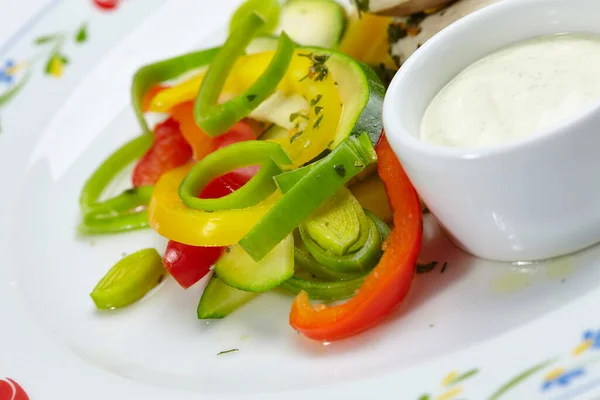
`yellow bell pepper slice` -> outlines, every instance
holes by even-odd
[[[393,21],[393,17],[388,17],[365,13],[360,16],[355,15],[350,19],[348,28],[340,45],[339,50],[357,60],[373,66],[380,66],[382,63],[385,67],[396,70],[398,67],[390,55],[389,50],[388,28]]]
[[[210,212],[190,208],[183,203],[178,192],[180,184],[193,165],[186,165],[167,172],[161,177],[155,186],[148,210],[149,220],[151,227],[162,236],[181,243],[196,246],[227,246],[236,243],[249,232],[252,228],[282,196],[278,191],[257,205],[250,208]]]
[[[326,60],[323,64],[327,73],[321,77],[314,70],[319,67],[319,59],[315,59],[311,49],[297,49],[286,74],[279,84],[277,90],[287,94],[295,93],[304,96],[311,106],[308,110],[302,110],[295,116],[290,116],[297,125],[288,132],[287,137],[278,140],[293,161],[294,166],[299,166],[311,160],[327,148],[334,138],[343,107],[334,77],[329,74],[326,68]],[[268,65],[275,51],[269,51],[241,57],[238,59],[225,85],[221,98],[225,98],[238,95],[252,85]],[[164,112],[183,102],[195,100],[204,76],[204,71],[198,75],[159,93],[151,102],[150,110]],[[319,55],[326,55],[326,51],[319,51]]]

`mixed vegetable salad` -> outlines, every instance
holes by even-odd
[[[92,291],[91,297],[99,310],[128,306],[143,297],[169,273],[185,290],[213,272],[196,308],[198,319],[224,318],[262,293],[278,288],[294,294],[289,320],[292,327],[313,340],[338,340],[360,333],[381,321],[405,298],[413,278],[422,238],[421,203],[383,134],[381,116],[385,86],[369,63],[383,69],[393,66],[384,38],[365,35],[364,25],[370,25],[372,34],[386,33],[387,26],[370,17],[348,19],[344,9],[333,0],[292,0],[281,6],[277,0],[249,0],[236,11],[231,20],[229,37],[221,47],[198,51],[145,66],[134,75],[131,98],[143,134],[120,147],[96,170],[83,187],[80,202],[83,218],[79,230],[84,234],[108,234],[150,227],[169,241],[163,256],[151,247],[126,256],[114,266]],[[133,162],[132,188],[104,201],[103,192],[117,174]],[[147,112],[167,114],[165,120],[152,128],[145,122]],[[342,300],[346,302],[312,305],[310,300],[327,301]]]

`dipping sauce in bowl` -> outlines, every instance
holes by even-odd
[[[421,122],[420,139],[434,145],[461,148],[469,148],[498,145],[516,141],[532,135],[547,133],[553,128],[588,111],[600,101],[600,35],[566,33],[525,40],[487,55],[465,69],[442,89],[428,106]]]

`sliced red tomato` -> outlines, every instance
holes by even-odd
[[[138,162],[133,172],[132,181],[134,187],[149,185],[154,185],[163,173],[187,163],[192,157],[192,149],[179,130],[179,125],[175,120],[170,118],[156,127],[154,133],[154,142],[152,146],[148,151]]]

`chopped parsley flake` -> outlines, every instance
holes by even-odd
[[[297,139],[305,132],[302,131],[300,131],[296,133],[292,136],[291,137],[289,141],[290,144],[294,142]]]
[[[313,106],[317,105],[320,101],[322,99],[322,95],[320,94],[315,97],[315,98],[310,101],[310,105]]]
[[[251,94],[249,95],[246,96],[246,97],[249,102],[252,102],[255,98],[256,100],[257,95]]]
[[[335,164],[333,167],[336,173],[341,177],[345,177],[346,173],[346,171],[344,165],[340,164]]]
[[[299,56],[307,58],[311,60],[312,64],[309,68],[308,74],[299,80],[301,82],[308,78],[312,79],[316,82],[323,81],[327,77],[329,73],[327,65],[325,63],[331,56],[327,54],[318,55],[313,53],[306,54],[298,54]]]
[[[427,264],[417,264],[416,269],[416,273],[418,274],[422,274],[431,272],[438,265],[438,261],[434,261]]]
[[[313,129],[318,129],[323,118],[323,115],[319,116],[315,121],[313,125]]]
[[[222,351],[218,353],[217,354],[217,355],[221,355],[230,353],[237,352],[240,350],[238,349],[229,349],[231,350]]]

